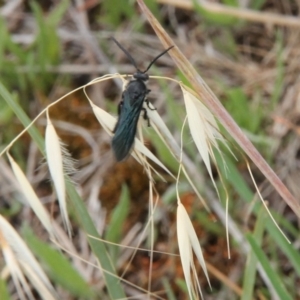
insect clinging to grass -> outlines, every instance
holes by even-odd
[[[118,120],[114,129],[114,136],[112,140],[112,148],[118,162],[127,157],[134,143],[134,140],[136,133],[138,121],[142,110],[144,112],[143,116],[145,120],[147,120],[149,125],[149,121],[146,108],[143,107],[145,102],[149,109],[154,109],[149,106],[149,100],[146,98],[150,91],[146,84],[150,76],[146,73],[155,62],[158,59],[172,48],[175,46],[172,46],[165,50],[151,61],[145,71],[141,71],[137,66],[136,62],[126,49],[116,40],[113,37],[112,39],[127,56],[136,69],[136,73],[133,74],[125,89],[122,94],[122,98],[118,108]]]

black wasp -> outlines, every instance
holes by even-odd
[[[135,61],[128,51],[121,46],[113,37],[112,39],[127,56],[136,69],[136,73],[133,74],[132,78],[127,85],[122,95],[122,100],[119,105],[118,110],[119,117],[113,132],[114,132],[114,136],[112,140],[112,148],[118,162],[127,157],[133,145],[136,133],[137,125],[141,111],[144,110],[144,119],[148,120],[148,126],[149,122],[146,109],[142,107],[145,102],[150,110],[149,103],[147,99],[147,94],[151,91],[147,88],[146,83],[150,76],[146,73],[150,68],[154,62],[172,48],[173,46],[170,47],[153,59],[145,71],[140,71]]]

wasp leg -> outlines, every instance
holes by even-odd
[[[144,112],[143,116],[144,120],[147,120],[147,124],[149,128],[150,126],[150,120],[148,116],[146,108],[142,108],[143,112]]]
[[[122,107],[123,105],[123,101],[121,101],[118,106],[118,114],[120,117]]]
[[[148,99],[145,99],[145,104],[146,102],[147,106],[150,110],[158,110],[155,108],[150,107],[149,103],[150,105],[150,103]]]

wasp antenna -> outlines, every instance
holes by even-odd
[[[174,47],[175,46],[172,46],[170,47],[162,52],[162,53],[157,56],[152,60],[147,68],[143,73],[146,73],[151,67],[155,62],[157,60],[166,53]]]
[[[136,69],[138,72],[139,70],[135,61],[128,51],[113,37],[110,38],[117,44],[117,45],[126,55],[129,59],[132,64]]]

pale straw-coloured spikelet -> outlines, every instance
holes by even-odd
[[[222,143],[226,148],[233,158],[237,159],[235,155],[229,146],[226,139],[221,133],[219,129],[219,127],[216,120],[214,116],[206,106],[185,86],[181,85],[182,88],[186,88],[187,92],[191,95],[192,99],[193,99],[199,113],[203,118],[203,124],[205,128],[206,137],[208,141],[210,147],[209,148],[209,153],[212,157],[215,162],[214,152],[213,154],[212,147],[213,147],[218,151],[221,156],[222,162],[224,166],[224,171],[226,172],[227,171],[227,167],[226,162],[219,147],[219,143]]]
[[[9,223],[0,214],[0,244],[7,267],[12,277],[20,299],[35,299],[32,294],[29,286],[25,277],[26,276],[40,295],[42,299],[49,300],[56,299],[56,293],[48,278],[31,252],[23,240]]]
[[[157,171],[151,163],[150,165],[146,158],[148,158],[151,160],[162,169],[172,177],[175,179],[175,177],[169,169],[151,152],[144,144],[140,139],[136,138],[135,137],[134,152],[133,150],[131,154],[143,167],[145,171],[148,167],[163,181],[166,179],[162,176],[161,172]]]
[[[66,151],[63,146],[49,117],[48,110],[47,113],[47,123],[45,137],[46,155],[51,177],[53,181],[59,204],[63,222],[67,230],[69,235],[71,234],[71,227],[68,215],[67,207],[66,202],[66,189],[65,185],[64,164],[63,166],[64,157],[63,153]],[[66,162],[68,159],[66,156]]]
[[[7,275],[10,275],[12,279],[16,289],[18,297],[22,300],[29,299],[34,299],[29,285],[14,254],[12,250],[3,238],[2,233],[0,233],[0,240],[2,252],[6,265],[6,270]],[[6,277],[2,271],[2,278]]]
[[[211,129],[209,125],[208,120],[214,119],[208,110],[204,110],[198,105],[199,100],[195,96],[182,86],[182,90],[184,98],[186,109],[189,127],[192,137],[201,156],[209,174],[213,181],[213,178],[210,161],[210,154],[211,144],[216,145],[214,133]]]
[[[19,185],[19,189],[22,194],[38,218],[41,222],[52,238],[54,238],[54,231],[53,227],[51,223],[50,217],[48,213],[42,204],[37,196],[28,180],[23,172],[19,166],[7,151],[7,155],[14,174]]]
[[[181,261],[188,290],[190,299],[194,299],[195,295],[197,289],[201,295],[200,285],[199,285],[197,273],[194,272],[194,264],[192,250],[193,250],[204,272],[208,282],[210,284],[209,278],[203,255],[201,249],[198,239],[192,224],[188,215],[183,205],[178,201],[177,214],[177,233],[178,243]],[[193,274],[193,278],[191,278],[191,271]],[[195,288],[195,280],[197,285]]]
[[[106,132],[111,136],[116,123],[116,118],[115,118],[104,110],[97,106],[91,101],[90,102],[91,106],[96,117],[98,121]]]

